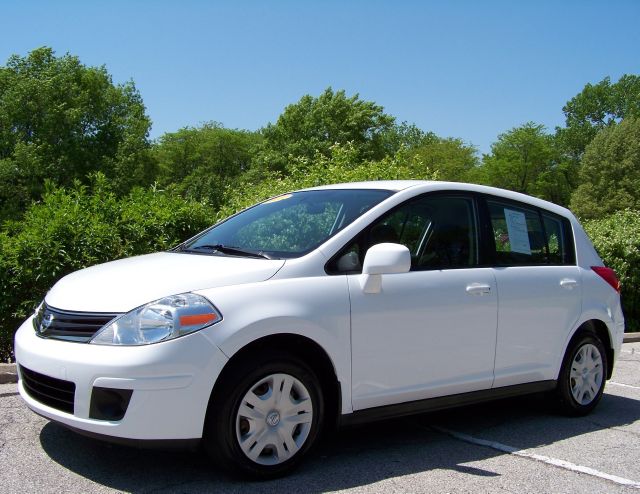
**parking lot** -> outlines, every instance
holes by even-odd
[[[202,453],[152,451],[109,445],[77,435],[30,412],[19,398],[15,384],[0,385],[0,493],[35,492],[101,492],[170,493],[255,491],[260,492],[379,492],[506,493],[640,492],[640,343],[627,343],[599,406],[594,413],[584,418],[572,419],[556,415],[548,409],[543,397],[533,396],[372,424],[342,431],[324,443],[301,469],[288,478],[262,483],[235,480],[212,468]]]

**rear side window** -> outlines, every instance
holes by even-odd
[[[488,205],[495,248],[495,260],[497,265],[502,266],[535,265],[560,265],[571,264],[575,261],[570,240],[570,228],[565,220],[552,214],[542,213],[518,204],[489,200]]]
[[[527,209],[507,203],[488,201],[493,237],[495,242],[496,260],[497,264],[502,266],[519,265],[530,265],[547,264],[546,240],[541,219],[537,211]]]

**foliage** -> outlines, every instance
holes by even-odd
[[[417,162],[421,163],[430,170],[437,172],[440,180],[463,182],[467,181],[473,171],[479,164],[476,149],[472,146],[465,144],[461,139],[451,138],[441,138],[431,134],[428,139],[424,139],[422,143],[411,148],[411,156]]]
[[[269,124],[263,130],[264,142],[258,154],[258,161],[262,169],[269,171],[286,172],[292,160],[299,158],[314,159],[318,153],[326,157],[330,156],[332,145],[352,143],[354,164],[365,160],[380,159],[385,156],[385,144],[390,144],[384,135],[393,128],[395,118],[384,113],[382,107],[371,102],[361,100],[357,94],[347,98],[345,91],[335,91],[328,87],[319,97],[305,95],[297,103],[287,106],[275,124]]]
[[[619,122],[623,119],[629,117],[640,117],[640,76],[632,75],[624,75],[615,83],[611,83],[610,78],[606,77],[597,84],[587,84],[582,91],[568,102],[563,109],[566,119],[566,128],[557,128],[557,135],[560,142],[568,154],[575,159],[579,159],[585,151],[587,146],[600,130]]]
[[[115,86],[104,67],[88,67],[69,54],[57,58],[51,48],[38,48],[25,57],[11,56],[5,67],[0,67],[0,219],[19,217],[30,201],[40,197],[46,178],[60,185],[70,185],[74,179],[86,180],[86,175],[99,170],[112,180],[115,190],[123,193],[135,185],[152,183],[155,167],[148,154],[149,146],[147,139],[150,123],[140,96],[132,82]]]
[[[467,175],[474,181],[540,197],[561,204],[567,204],[571,190],[571,176],[576,173],[570,162],[562,162],[554,144],[554,137],[546,133],[545,126],[529,122],[521,126],[514,128],[498,137],[498,141],[492,145],[491,155],[485,155],[481,167]]]
[[[380,143],[380,157],[391,156],[403,149],[417,149],[426,145],[432,144],[440,139],[434,132],[426,132],[414,125],[404,122],[399,124],[395,123],[382,130],[379,135]]]
[[[235,178],[249,170],[255,149],[262,138],[259,134],[247,131],[227,129],[217,122],[209,122],[197,128],[186,127],[175,132],[163,134],[154,148],[154,156],[158,163],[160,170],[159,181],[160,185],[173,188],[185,197],[197,200],[206,200],[215,207],[219,206],[225,187],[231,184]]]
[[[404,122],[400,124],[394,124],[380,133],[382,155],[391,157],[400,152],[409,158],[438,173],[439,179],[449,181],[466,181],[469,175],[479,164],[476,147],[465,143],[462,139],[454,138],[442,138],[431,132],[425,132],[414,125]]]
[[[335,183],[375,180],[414,179],[428,180],[437,178],[437,174],[428,169],[423,163],[415,159],[407,151],[397,153],[392,157],[386,157],[377,161],[365,161],[355,166],[360,151],[352,144],[348,143],[344,145],[334,145],[329,150],[329,157],[318,152],[313,160],[301,156],[292,161],[289,174],[284,176],[273,172],[257,182],[243,181],[232,187],[227,188],[224,198],[224,204],[218,213],[218,220],[270,197],[293,190]]]
[[[167,249],[207,227],[213,222],[212,210],[203,204],[152,188],[145,189],[137,188],[121,199],[115,195],[103,174],[94,175],[91,187],[76,182],[69,188],[60,188],[49,184],[41,203],[33,205],[26,213],[23,221],[10,223],[0,235],[0,285],[3,295],[0,301],[0,362],[9,359],[13,332],[55,282],[68,273],[95,264],[119,258]]]
[[[588,146],[585,152],[580,172],[580,184],[571,198],[571,207],[576,214],[584,218],[597,218],[625,208],[640,209],[640,119],[628,118],[620,123],[603,129]]]
[[[0,361],[10,358],[13,331],[56,280],[72,271],[101,262],[167,248],[235,212],[280,193],[329,183],[389,179],[437,179],[482,183],[527,193],[564,205],[569,204],[585,221],[585,226],[606,264],[617,270],[623,284],[623,300],[630,328],[640,329],[640,302],[633,289],[640,279],[640,76],[625,75],[613,84],[608,77],[596,84],[589,84],[565,105],[566,126],[549,135],[544,126],[530,122],[501,134],[480,163],[475,149],[460,139],[440,137],[405,122],[399,124],[380,105],[328,88],[317,97],[309,95],[286,107],[275,123],[255,132],[227,128],[215,121],[165,134],[152,144],[148,140],[150,122],[140,95],[132,82],[116,86],[104,67],[87,67],[72,55],[56,56],[50,48],[40,48],[23,57],[13,56],[0,70],[0,289]],[[250,234],[272,234],[278,229],[266,224]],[[309,242],[312,230],[312,225],[300,231],[300,238]],[[279,229],[290,228],[292,222],[278,220]]]
[[[640,210],[626,210],[616,212],[604,218],[585,221],[583,224],[595,247],[606,265],[615,270],[621,282],[623,306],[628,330],[640,331],[640,296],[637,289],[640,283]]]

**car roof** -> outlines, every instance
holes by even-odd
[[[487,194],[522,202],[527,204],[549,210],[564,216],[573,217],[572,213],[568,209],[545,200],[517,192],[483,185],[473,184],[458,182],[452,182],[421,180],[382,180],[380,181],[370,181],[333,184],[303,189],[303,191],[312,190],[338,190],[342,189],[359,190],[386,190],[394,192],[398,192],[412,188],[418,188],[425,191],[434,190],[454,190],[475,192]]]

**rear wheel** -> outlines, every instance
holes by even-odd
[[[568,349],[564,359],[558,382],[557,395],[561,411],[566,414],[575,416],[584,415],[592,411],[600,400],[603,392],[607,374],[608,364],[605,349],[600,339],[593,333],[588,332],[574,338]]]
[[[292,358],[255,364],[244,376],[236,372],[227,374],[227,381],[222,383],[223,388],[213,399],[222,400],[222,403],[212,403],[207,421],[205,436],[205,446],[213,458],[232,470],[256,478],[266,479],[284,475],[296,466],[317,440],[324,413],[324,406],[320,382],[312,370],[302,362]]]

